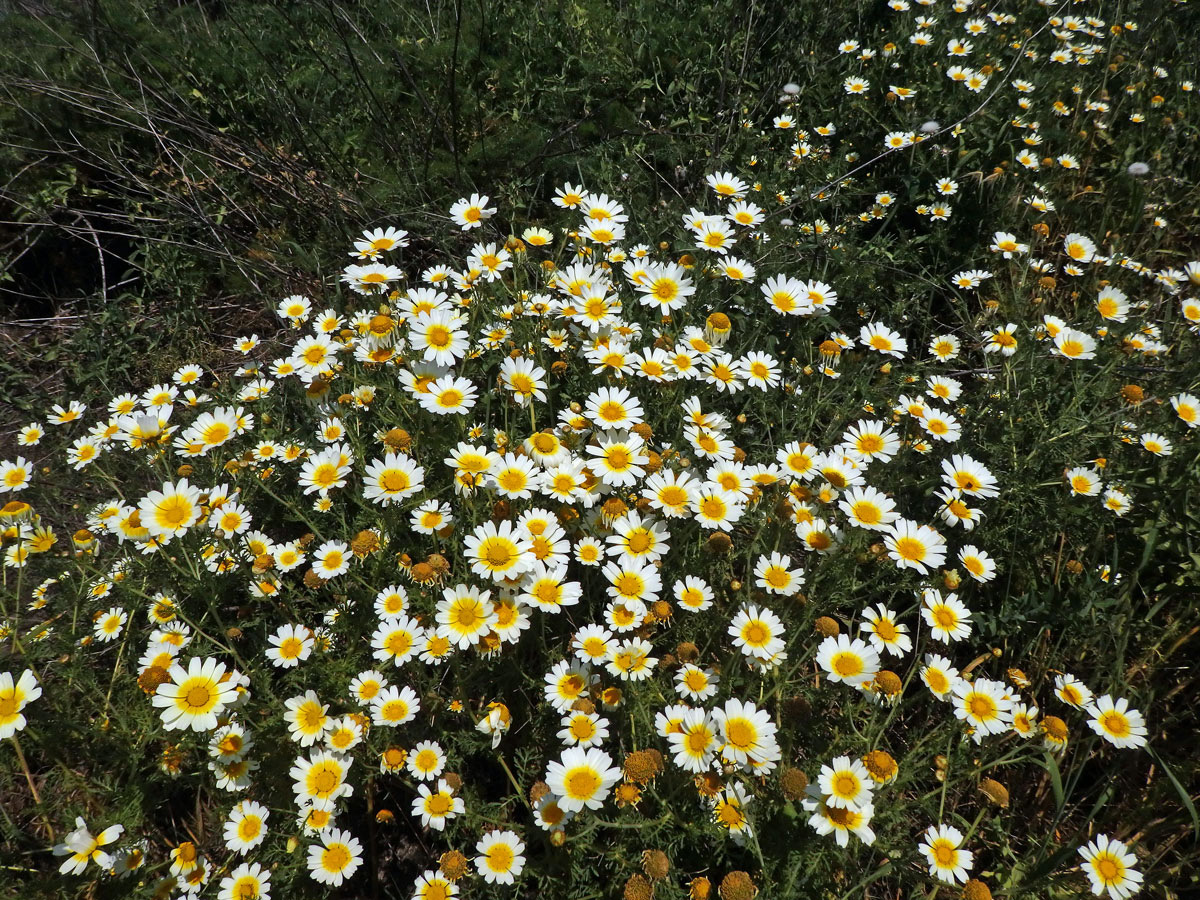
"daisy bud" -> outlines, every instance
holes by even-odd
[[[794,802],[799,802],[804,799],[809,782],[807,775],[800,769],[793,767],[787,767],[781,775],[780,784],[785,797]]]
[[[863,763],[874,781],[881,784],[887,783],[896,777],[898,773],[898,763],[887,751],[875,750],[863,757]]]
[[[729,873],[723,878],[718,890],[721,900],[751,900],[758,895],[758,890],[747,871],[736,870]]]
[[[170,680],[169,676],[166,670],[158,666],[151,666],[139,675],[137,681],[140,688],[148,695],[153,695],[157,690],[160,685],[165,683]]]
[[[650,878],[657,881],[666,878],[670,870],[670,862],[666,854],[660,850],[644,850],[642,856],[642,865],[643,871]]]
[[[723,555],[729,552],[732,547],[732,541],[728,535],[723,532],[715,531],[706,542],[706,550],[712,555]]]
[[[622,895],[625,900],[650,900],[654,895],[654,890],[647,877],[638,872],[634,872],[625,883],[625,889]]]
[[[820,616],[814,623],[814,628],[823,638],[836,637],[840,632],[840,627],[837,621],[831,617],[827,616]]]
[[[663,769],[663,756],[657,749],[651,749],[636,751],[627,754],[623,768],[625,778],[637,784],[646,784],[655,778]]]
[[[548,793],[550,793],[550,787],[545,781],[537,780],[531,787],[529,793],[529,801],[532,806],[536,806],[539,800]]]
[[[783,706],[783,713],[785,717],[791,721],[796,722],[804,721],[810,717],[812,711],[811,706],[805,698],[797,696],[785,700]]]
[[[990,802],[999,807],[1006,808],[1009,803],[1009,793],[1006,787],[996,780],[989,778],[984,778],[979,785],[979,790]]]
[[[895,697],[901,692],[903,684],[901,680],[897,674],[889,670],[880,670],[875,677],[875,685],[879,692],[888,697]]]
[[[407,451],[411,446],[411,436],[407,431],[401,428],[391,428],[384,436],[383,440],[385,445],[389,448],[395,451]]]

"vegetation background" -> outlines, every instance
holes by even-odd
[[[554,187],[567,180],[618,194],[635,221],[649,221],[719,165],[743,163],[755,146],[741,121],[768,122],[783,83],[800,83],[807,108],[839,114],[841,79],[827,72],[840,39],[870,32],[888,15],[883,1],[842,4],[756,0],[551,0],[519,4],[485,0],[253,2],[7,1],[0,10],[0,432],[43,416],[51,402],[109,396],[166,377],[184,361],[212,366],[236,335],[276,330],[272,304],[290,292],[314,294],[336,274],[329,253],[363,228],[398,223],[415,236],[406,260],[416,270],[445,250],[425,235],[445,234],[443,210],[475,189],[512,212],[514,230],[548,210]],[[985,636],[1004,636],[1026,652],[1123,674],[1147,701],[1155,753],[1103,775],[1113,803],[1146,824],[1140,840],[1158,842],[1160,884],[1146,886],[1155,895],[1200,889],[1196,867],[1200,778],[1196,723],[1200,502],[1194,478],[1153,508],[1139,508],[1130,542],[1094,548],[1095,523],[1032,503],[1020,507],[995,545],[1028,548],[1029,577],[1013,582],[983,625]],[[1200,259],[1200,165],[1196,122],[1180,121],[1174,145],[1130,147],[1130,153],[1178,173],[1159,200],[1171,203],[1172,232],[1185,235],[1181,259]],[[1143,22],[1135,43],[1145,59],[1195,67],[1196,12],[1148,0],[1112,4],[1111,16]],[[1127,576],[1121,593],[1068,603],[1059,592],[1059,573],[1086,546],[1089,566],[1107,560]],[[872,241],[891,250],[869,277],[922,280],[924,264],[904,249],[916,226],[897,215]],[[964,202],[942,240],[947,259],[957,247],[980,247],[1002,223],[991,218],[981,200],[975,215]],[[1131,189],[1104,199],[1102,234],[1141,209]],[[1045,438],[1045,420],[1031,414],[1003,448],[1027,453]],[[1055,796],[1065,789],[1049,772],[1028,794]],[[0,896],[31,896],[28,884],[14,885],[0,873]],[[1089,773],[1080,767],[1066,790],[1088,791]],[[927,300],[943,314],[954,302],[948,290]],[[0,804],[24,788],[0,782]],[[1080,394],[1073,405],[1085,411],[1095,398]],[[6,821],[0,844],[16,837]]]
[[[800,56],[794,34],[827,28],[829,41],[848,28],[868,27],[883,5],[814,18],[805,4],[718,2],[699,10],[686,2],[384,2],[115,2],[15,4],[3,17],[4,49],[0,51],[0,249],[0,304],[4,305],[3,419],[21,420],[51,392],[70,392],[84,382],[123,385],[130,371],[163,372],[255,324],[268,310],[264,297],[306,289],[328,261],[316,252],[367,226],[399,220],[414,234],[433,233],[431,218],[473,189],[533,216],[566,178],[622,187],[622,196],[643,211],[698,177],[737,142],[741,118],[769,109],[781,85],[818,69],[818,59]]]

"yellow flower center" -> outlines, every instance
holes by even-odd
[[[339,843],[325,849],[321,859],[323,868],[332,872],[340,872],[350,863],[352,856],[349,850],[345,845]]]

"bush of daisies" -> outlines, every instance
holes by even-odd
[[[1194,477],[1196,263],[1184,264],[1156,217],[1129,239],[1089,228],[1090,193],[1147,176],[1092,140],[1166,101],[1144,97],[1145,63],[1111,64],[1126,80],[1092,97],[1061,71],[1092,84],[1130,23],[1111,24],[1032,5],[1015,14],[895,2],[878,51],[848,35],[835,60],[849,104],[845,121],[830,121],[789,84],[771,121],[743,123],[753,155],[707,172],[678,207],[640,210],[619,192],[564,183],[539,222],[474,192],[447,210],[444,234],[412,237],[396,221],[363,231],[322,293],[279,298],[277,332],[238,338],[224,367],[181,366],[171,379],[87,402],[69,397],[15,435],[0,469],[5,587],[0,714],[8,819],[24,851],[8,869],[68,894],[237,900],[316,896],[709,898],[920,895],[1129,897],[1173,863],[1125,794],[1154,789],[1174,816],[1194,807],[1155,750],[1151,676],[1129,625],[1161,613],[1160,585],[1143,577],[1165,509]],[[982,241],[947,226],[959,198],[985,226]],[[949,123],[877,129],[912,118],[905,103]],[[1074,117],[1043,140],[1032,115]],[[966,114],[1001,83],[983,125]],[[902,205],[920,221],[886,230]]]

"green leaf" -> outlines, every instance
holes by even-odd
[[[1058,812],[1061,812],[1065,804],[1065,796],[1060,769],[1057,762],[1048,751],[1045,755],[1045,767],[1050,777],[1052,789],[1054,793]]]
[[[1195,804],[1185,788],[1175,775],[1173,771],[1165,762],[1153,747],[1147,745],[1145,749],[1147,753],[1162,770],[1175,788],[1182,803],[1190,815],[1193,831],[1197,838],[1200,839],[1200,821]]]

